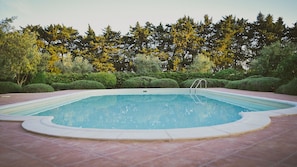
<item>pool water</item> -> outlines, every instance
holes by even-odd
[[[165,129],[188,128],[208,126],[229,123],[241,119],[240,112],[245,112],[252,111],[251,109],[209,98],[203,96],[179,94],[164,94],[162,95],[115,95],[95,96],[84,99],[36,114],[36,116],[54,116],[52,122],[61,125],[74,127],[108,129]]]

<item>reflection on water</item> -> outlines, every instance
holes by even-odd
[[[196,96],[194,100],[190,95],[111,95],[105,96],[92,97],[37,114],[42,116],[49,115],[54,116],[53,122],[57,124],[75,127],[90,128],[113,129],[161,129],[184,128],[208,126],[226,123],[235,121],[241,118],[238,112],[247,111],[249,110],[247,109],[201,96]],[[196,102],[198,98],[200,102]]]

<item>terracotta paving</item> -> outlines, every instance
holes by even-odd
[[[199,166],[210,167],[222,166],[247,167],[264,167],[268,166],[279,167],[292,167],[297,166],[297,114],[291,116],[273,117],[271,125],[262,130],[236,136],[221,138],[199,140],[177,141],[152,141],[148,142],[142,141],[108,141],[76,139],[51,137],[27,132],[21,126],[21,122],[12,122],[0,121],[0,167],[11,167],[28,166],[33,167],[38,166],[47,167],[51,167],[55,166],[60,167],[93,167],[91,166],[100,167],[128,167],[132,166],[137,167],[157,167],[161,166],[184,167],[195,167]],[[252,94],[258,96],[270,97],[294,101],[297,101],[295,96],[280,95],[271,93],[254,92],[220,89],[221,91],[225,91],[248,94]],[[26,95],[20,94],[23,98],[17,98],[18,94],[5,94],[14,98],[12,103],[62,94],[56,91],[55,93]],[[5,104],[1,97],[0,104]],[[63,91],[62,93],[71,93],[71,91]]]

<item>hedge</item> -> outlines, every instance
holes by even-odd
[[[55,89],[51,86],[47,84],[37,83],[35,84],[29,84],[23,87],[23,92],[27,93],[31,93],[46,92],[53,92],[54,90]]]
[[[222,79],[217,79],[205,78],[205,79],[207,82],[207,87],[225,87],[225,85],[230,81]],[[191,86],[196,79],[190,79],[183,81],[180,85],[180,87],[184,88],[188,88],[191,87]]]
[[[117,81],[117,79],[115,75],[111,73],[104,72],[100,72],[98,73],[91,73],[87,75],[86,76],[86,80],[88,80],[97,81],[101,83],[107,88],[115,88]]]
[[[157,88],[179,88],[179,83],[178,85],[177,81],[174,80],[169,78],[164,78],[160,79],[152,80],[150,84],[150,87]]]
[[[297,78],[295,78],[286,84],[280,86],[276,91],[276,93],[279,93],[293,95],[297,95]]]
[[[76,80],[78,81],[71,82],[69,85],[70,89],[103,89],[106,87],[101,83],[96,81],[84,80]]]
[[[249,77],[242,80],[233,81],[227,82],[229,83],[225,86],[226,88],[237,89],[247,90],[254,91],[272,92],[274,91],[280,86],[281,80],[280,78],[270,77],[257,77],[251,76],[253,77]]]
[[[7,81],[3,82],[0,82],[0,94],[7,93],[16,93],[21,92],[22,88],[21,86],[15,83]]]
[[[123,82],[122,87],[123,88],[147,88],[151,87],[151,83],[153,80],[157,80],[157,78],[145,76],[140,76],[142,77],[134,77],[127,80]]]

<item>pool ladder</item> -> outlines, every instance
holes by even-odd
[[[204,79],[196,79],[192,84],[189,90],[190,92],[190,94],[194,92],[195,94],[197,92],[197,88],[203,88],[204,85],[204,88],[207,88],[207,81]]]
[[[190,94],[191,97],[196,104],[203,104],[197,95],[196,95],[198,87],[199,88],[203,88],[204,85],[204,88],[207,88],[207,81],[204,79],[196,79],[192,84],[189,90]]]

